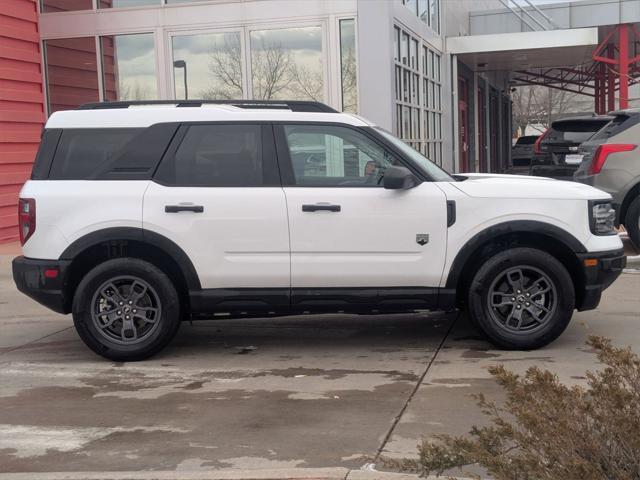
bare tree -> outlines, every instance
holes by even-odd
[[[233,36],[225,35],[223,46],[212,51],[209,57],[209,70],[215,79],[214,83],[210,88],[203,90],[200,94],[203,99],[230,99],[241,98],[243,90],[242,79],[242,52],[239,38]]]
[[[591,111],[591,104],[592,100],[588,97],[572,92],[540,86],[522,86],[516,88],[512,94],[514,127],[518,127],[522,133],[529,126],[543,130],[549,127],[552,122],[565,114],[583,113]]]
[[[127,101],[142,100],[147,100],[152,98],[151,92],[149,88],[140,84],[139,82],[134,80],[135,81],[121,81],[119,87],[119,99]]]
[[[343,51],[342,50],[341,64],[342,100],[342,107],[344,111],[357,112],[357,79],[355,49],[351,47]]]
[[[267,100],[274,98],[280,93],[288,89],[293,81],[291,73],[293,61],[290,52],[284,49],[280,43],[270,42],[261,39],[261,44],[260,48],[252,52],[252,62],[251,60],[253,83],[253,96],[258,99]]]
[[[287,96],[322,101],[323,97],[323,71],[320,59],[317,66],[307,66],[297,62],[293,54],[278,42],[269,42],[261,38],[259,48],[252,50],[251,60],[253,95],[256,99],[267,100],[280,98]],[[210,53],[209,69],[214,81],[211,87],[201,92],[202,98],[212,98],[228,99],[242,96],[242,53],[239,41],[226,38],[224,44]]]

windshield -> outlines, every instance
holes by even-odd
[[[381,134],[385,139],[391,143],[423,170],[427,175],[435,181],[442,181],[451,182],[455,181],[448,173],[414,149],[390,133],[376,126],[375,130]]]

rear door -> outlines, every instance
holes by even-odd
[[[269,291],[287,306],[290,285],[289,236],[285,197],[279,180],[272,127],[267,124],[228,123],[197,124],[182,125],[145,194],[143,212],[143,226],[170,239],[183,249],[195,266],[203,289],[229,289],[262,295]]]
[[[278,153],[284,179],[290,225],[291,247],[292,303],[294,308],[306,303],[338,302],[341,295],[351,298],[343,302],[368,302],[403,301],[394,297],[394,292],[403,293],[398,287],[410,287],[403,294],[416,298],[425,293],[424,301],[428,302],[429,287],[438,287],[441,278],[446,252],[447,210],[445,195],[435,182],[425,182],[410,190],[387,190],[381,185],[385,168],[402,162],[382,145],[360,130],[342,125],[314,124],[292,125],[278,125]]]

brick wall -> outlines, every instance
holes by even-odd
[[[36,0],[0,0],[0,244],[18,239],[17,222],[17,200],[19,191],[25,180],[29,177],[45,119],[40,44]]]

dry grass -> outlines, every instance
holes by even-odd
[[[489,371],[506,393],[507,401],[499,406],[480,394],[475,397],[479,406],[490,421],[487,427],[473,427],[467,436],[458,437],[443,435],[419,445],[419,460],[385,460],[386,465],[426,476],[478,464],[497,480],[623,480],[640,479],[640,358],[628,348],[617,348],[606,338],[591,337],[588,342],[604,367],[595,372],[587,372],[587,387],[566,386],[551,372],[534,367],[529,368],[524,376],[517,375],[501,366],[492,367]]]

